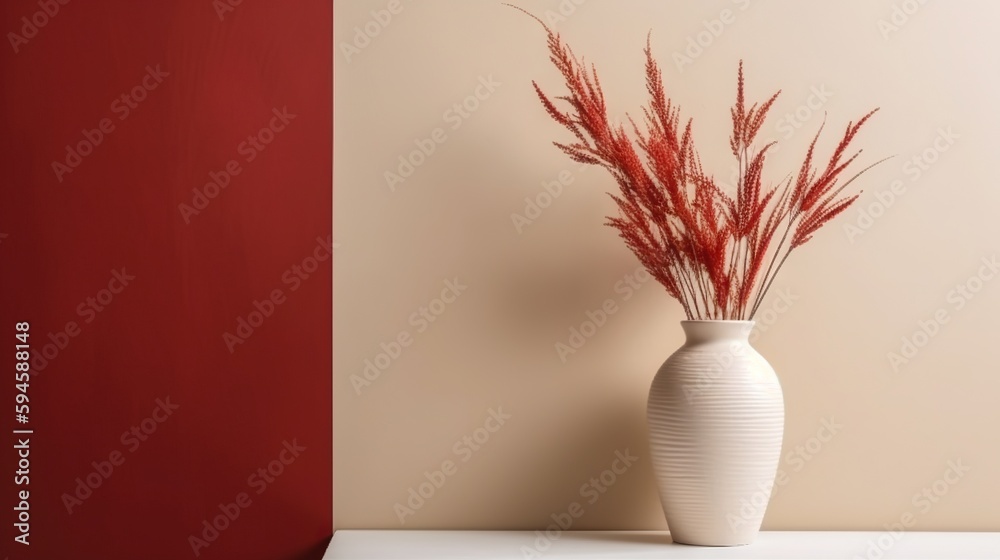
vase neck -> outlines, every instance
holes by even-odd
[[[749,335],[754,325],[754,321],[725,320],[684,320],[681,324],[686,336],[686,342],[690,344],[723,341],[748,342]]]

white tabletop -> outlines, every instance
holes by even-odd
[[[755,543],[748,546],[713,548],[673,544],[667,532],[581,531],[562,532],[551,539],[533,531],[410,531],[388,530],[337,530],[324,558],[340,560],[394,560],[398,559],[431,560],[475,559],[480,560],[522,560],[530,558],[543,558],[556,560],[585,559],[629,560],[634,559],[855,559],[887,560],[894,559],[921,560],[1000,559],[1000,533],[969,533],[919,532],[892,533],[884,532],[762,532]]]

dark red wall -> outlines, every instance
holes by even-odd
[[[331,3],[327,0],[266,1],[208,0],[6,0],[0,4],[2,106],[0,110],[0,299],[0,363],[8,372],[0,392],[0,512],[3,540],[0,559],[195,559],[193,536],[206,541],[197,558],[240,559],[318,558],[332,532],[331,295]],[[16,322],[29,321],[32,362],[29,423],[15,423]],[[31,428],[29,485],[13,484],[17,461],[13,429]],[[30,490],[30,546],[14,542],[17,491]],[[221,531],[205,530],[204,520],[214,521]],[[221,504],[235,520],[219,518]]]

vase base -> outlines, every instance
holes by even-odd
[[[753,543],[753,541],[729,542],[725,543],[713,542],[697,542],[697,539],[686,539],[676,538],[671,536],[673,543],[689,546],[708,547],[717,547],[721,548],[726,547],[734,547],[747,546]]]

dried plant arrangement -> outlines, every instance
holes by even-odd
[[[800,168],[774,185],[766,185],[763,174],[768,152],[776,143],[754,144],[779,91],[762,103],[746,104],[742,60],[739,64],[735,103],[731,109],[732,132],[728,143],[739,170],[734,197],[703,169],[692,131],[692,119],[682,120],[680,108],[666,95],[662,77],[647,36],[645,74],[649,102],[639,122],[628,116],[628,126],[611,124],[596,68],[587,65],[545,22],[516,6],[512,6],[539,21],[547,33],[551,60],[565,81],[566,93],[551,98],[533,81],[538,97],[551,118],[573,133],[574,141],[554,143],[574,161],[604,167],[616,181],[619,193],[609,193],[619,211],[617,216],[608,216],[606,224],[614,228],[647,270],[683,308],[689,320],[751,320],[789,255],[856,200],[859,194],[845,194],[845,189],[884,158],[852,174],[849,170],[863,151],[851,147],[856,136],[878,108],[849,124],[825,166],[815,164],[815,148],[826,121],[812,139]]]

